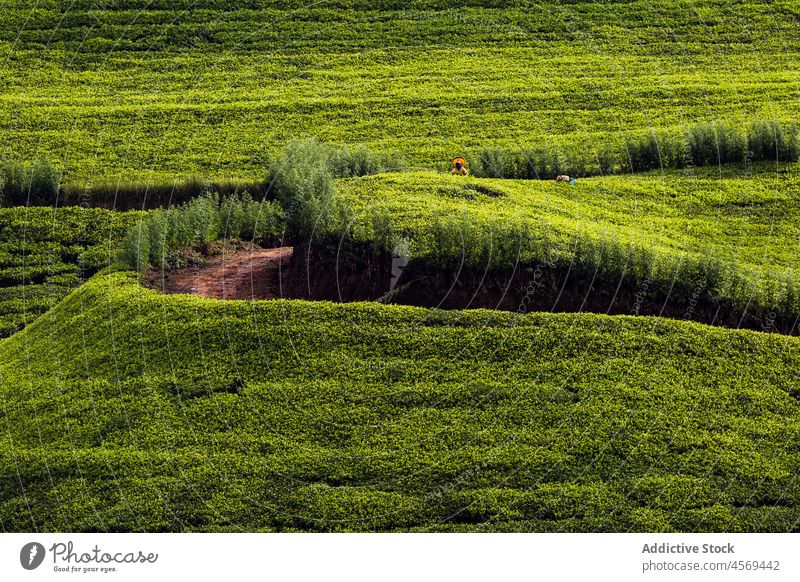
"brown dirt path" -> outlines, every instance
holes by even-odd
[[[286,269],[293,254],[293,246],[265,249],[259,248],[224,252],[223,254],[207,258],[205,264],[178,269],[168,272],[163,291],[169,293],[185,293],[220,299],[269,299],[281,297],[280,274],[282,269]]]

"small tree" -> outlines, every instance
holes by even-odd
[[[48,159],[40,159],[33,162],[31,169],[30,196],[30,204],[42,204],[47,205],[54,204],[58,197],[60,181],[60,176],[58,172]]]
[[[146,221],[148,231],[149,261],[153,266],[160,268],[164,268],[168,266],[169,239],[168,232],[169,225],[166,213],[161,210],[151,212]]]
[[[124,243],[123,258],[126,262],[137,270],[141,271],[145,269],[149,266],[150,243],[150,233],[146,222],[142,220],[137,225],[127,236]]]
[[[186,214],[191,230],[193,237],[193,244],[198,245],[203,245],[213,241],[219,237],[220,231],[219,203],[217,194],[206,194],[192,200],[181,210]]]
[[[24,203],[26,199],[29,186],[28,172],[21,162],[14,160],[7,160],[2,167],[2,190],[4,202],[8,206]]]
[[[242,234],[245,217],[242,202],[238,196],[228,196],[224,198],[220,207],[220,220],[221,230],[220,234],[226,239],[230,239],[241,238]]]
[[[308,238],[318,239],[327,235],[328,212],[335,194],[335,183],[329,160],[329,151],[318,141],[311,139],[291,141],[271,171],[270,182],[277,199],[284,208],[288,224],[296,234]]]

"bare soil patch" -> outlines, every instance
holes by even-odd
[[[164,272],[156,271],[148,274],[148,281],[153,287],[157,287],[168,293],[185,293],[220,299],[269,299],[281,297],[281,271],[287,267],[293,253],[293,247],[288,246],[266,249],[258,247],[239,249],[224,249],[220,254],[206,257],[203,262]]]

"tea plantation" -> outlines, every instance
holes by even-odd
[[[612,317],[588,314],[516,314],[481,310],[454,312],[372,304],[343,305],[282,300],[247,302],[164,295],[140,287],[132,273],[99,274],[36,322],[0,344],[0,367],[3,433],[0,439],[0,523],[5,530],[77,531],[395,531],[796,531],[800,522],[800,417],[796,373],[800,360],[800,340],[786,336],[716,328],[656,318]]]
[[[291,0],[249,0],[233,4],[216,0],[137,1],[53,0],[7,0],[0,15],[0,157],[49,158],[65,170],[67,182],[165,181],[195,173],[211,178],[261,179],[265,158],[292,138],[313,135],[329,143],[364,144],[414,166],[432,167],[472,147],[552,144],[568,152],[604,141],[621,147],[623,134],[678,127],[704,120],[746,122],[753,118],[795,120],[800,110],[796,96],[800,83],[795,71],[800,45],[797,29],[798,7],[794,1],[664,0],[542,2],[477,0],[462,3],[346,0],[310,4]]]
[[[350,0],[310,3],[293,0],[5,0],[0,11],[0,206],[27,204],[44,206],[0,208],[0,532],[261,531],[800,532],[800,263],[799,3],[795,0],[547,0],[543,2]],[[296,300],[230,301],[161,293],[146,286],[142,271],[186,266],[224,237],[296,249],[293,258],[348,257],[357,268],[400,259],[448,283],[462,272],[489,279],[546,265],[583,276],[586,289],[628,298],[644,288],[680,305],[699,300],[713,326],[663,317],[614,315],[609,302],[581,313],[425,309],[379,301],[342,304]],[[455,155],[467,157],[472,177],[446,175]],[[66,203],[147,209],[147,213],[62,206]],[[579,178],[574,185],[551,180],[563,172]],[[762,316],[780,324],[759,333]]]
[[[622,281],[635,286],[645,280],[670,290],[672,301],[684,301],[698,284],[718,300],[796,315],[800,312],[800,274],[796,243],[800,238],[800,177],[795,164],[778,174],[768,164],[745,173],[735,167],[647,173],[639,175],[583,178],[573,186],[547,181],[467,179],[428,172],[409,172],[357,178],[341,182],[341,196],[348,206],[347,235],[367,244],[407,239],[409,256],[453,270],[470,268],[482,271],[548,262],[595,273],[597,285],[616,286]]]

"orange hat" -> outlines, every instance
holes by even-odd
[[[452,160],[453,165],[458,164],[456,163],[461,163],[462,167],[466,165],[466,160],[462,157],[457,157]]]

